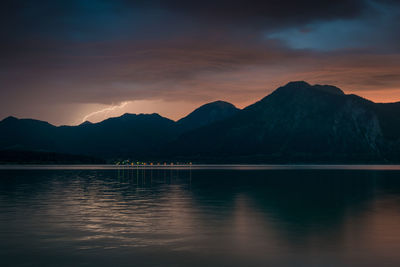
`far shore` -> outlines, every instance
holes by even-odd
[[[162,165],[126,165],[104,164],[0,164],[0,170],[129,170],[133,169],[148,170],[167,169],[190,170],[400,170],[400,164],[194,164],[190,165],[186,164]]]

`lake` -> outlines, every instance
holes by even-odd
[[[392,165],[352,165],[348,166],[300,165],[225,165],[162,167],[147,168],[104,166],[0,166],[0,252],[1,266],[400,266],[400,166]]]

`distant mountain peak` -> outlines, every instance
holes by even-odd
[[[234,106],[235,105],[225,101],[220,100],[212,102],[203,105],[196,109],[185,117],[177,121],[178,125],[183,129],[186,130],[198,128],[207,124],[215,122],[220,120],[225,119],[235,114],[240,110]]]
[[[5,118],[1,121],[3,122],[10,121],[15,121],[19,119],[13,116],[9,116]]]
[[[92,125],[93,123],[87,120],[85,121],[78,126],[88,125]]]
[[[234,105],[228,102],[220,100],[217,100],[203,105],[196,109],[195,111],[197,110],[209,108],[232,108],[237,109]]]
[[[117,118],[122,117],[120,118],[126,117],[130,117],[137,116],[137,114],[131,113],[124,113],[124,114],[118,117],[113,117],[115,118]]]
[[[126,117],[124,118],[129,117],[160,117],[162,116],[157,113],[141,113],[137,114],[133,113],[125,113],[119,117]],[[117,116],[116,118],[118,118]]]
[[[292,81],[281,87],[276,90],[277,91],[290,91],[294,93],[302,91],[316,91],[339,95],[344,95],[344,93],[342,90],[335,86],[329,85],[322,85],[318,84],[312,85],[304,81]]]
[[[1,121],[0,122],[0,123],[5,124],[38,124],[50,126],[54,126],[49,123],[45,121],[33,119],[25,118],[20,119],[13,116],[9,116],[7,117]]]
[[[285,85],[283,87],[300,88],[307,87],[309,87],[312,86],[308,83],[304,81],[293,81],[289,82]]]

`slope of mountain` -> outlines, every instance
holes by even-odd
[[[93,124],[93,123],[89,121],[85,121],[78,126],[89,125]]]
[[[177,126],[180,132],[183,132],[199,128],[206,125],[225,119],[232,116],[240,110],[232,104],[224,101],[216,101],[203,105],[195,110],[185,117],[177,121]]]
[[[397,104],[377,104],[354,95],[346,95],[339,89],[332,86],[310,85],[304,82],[292,82],[277,89],[273,93],[228,119],[218,124],[210,125],[183,135],[171,145],[176,148],[174,155],[186,157],[191,156],[229,159],[229,161],[242,160],[246,158],[267,162],[272,161],[293,161],[297,162],[310,161],[338,161],[342,162],[353,161],[372,161],[399,160],[395,151],[389,152],[393,145],[397,144],[400,136],[398,130],[391,127],[398,119],[393,116],[389,116],[391,108],[397,109],[394,113],[400,111]],[[386,125],[382,128],[381,121]],[[388,140],[389,135],[393,140]]]

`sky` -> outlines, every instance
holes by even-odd
[[[213,0],[197,1],[175,0],[35,0],[7,0],[1,2],[0,18],[0,119],[11,116],[44,120],[56,125],[77,125],[86,120],[95,122],[126,113],[157,113],[175,120],[184,116],[200,105],[217,100],[224,100],[242,108],[260,99],[290,81],[304,80],[312,84],[331,84],[339,87],[347,93],[353,93],[377,102],[400,102],[400,0],[304,0]]]

